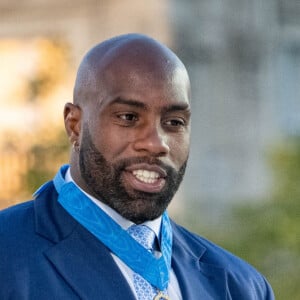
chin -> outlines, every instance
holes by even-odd
[[[115,207],[115,210],[121,215],[125,218],[137,224],[143,223],[144,222],[153,220],[161,216],[164,212],[167,207],[167,205],[166,204],[162,205],[162,203],[158,203],[155,201],[147,199],[143,199],[139,200],[134,200],[126,203],[120,207]]]

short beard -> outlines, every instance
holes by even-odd
[[[146,221],[155,219],[162,215],[168,206],[179,187],[184,175],[187,163],[187,159],[183,164],[178,171],[171,167],[166,165],[156,158],[152,157],[138,157],[122,159],[113,164],[108,162],[104,157],[101,152],[97,150],[92,140],[89,130],[84,127],[82,141],[79,156],[79,162],[81,175],[87,186],[90,193],[102,202],[115,210],[123,217],[137,224],[142,223]],[[167,174],[165,186],[160,193],[149,193],[126,188],[123,183],[121,175],[125,168],[136,163],[141,163],[156,164],[166,170]]]

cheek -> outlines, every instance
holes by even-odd
[[[177,167],[181,167],[184,162],[188,159],[190,146],[190,141],[189,136],[186,136],[181,139],[174,141],[171,143],[170,144],[170,154],[171,158],[173,161],[177,166]]]
[[[112,131],[108,131],[104,133],[103,133],[96,138],[96,146],[105,158],[109,161],[113,161],[120,158],[123,155],[126,150],[128,146],[128,142],[125,136],[120,136],[116,134]]]

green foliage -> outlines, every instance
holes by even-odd
[[[233,211],[233,222],[231,230],[223,239],[223,245],[255,266],[269,279],[274,290],[277,299],[300,299],[300,287],[299,283],[300,273],[300,140],[295,140],[287,142],[282,146],[275,149],[270,156],[270,160],[274,173],[274,188],[268,199],[264,199],[258,203],[236,206]]]

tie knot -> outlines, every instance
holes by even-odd
[[[145,248],[150,251],[152,251],[155,238],[155,234],[152,229],[145,225],[131,225],[127,230],[128,233],[139,243]]]

